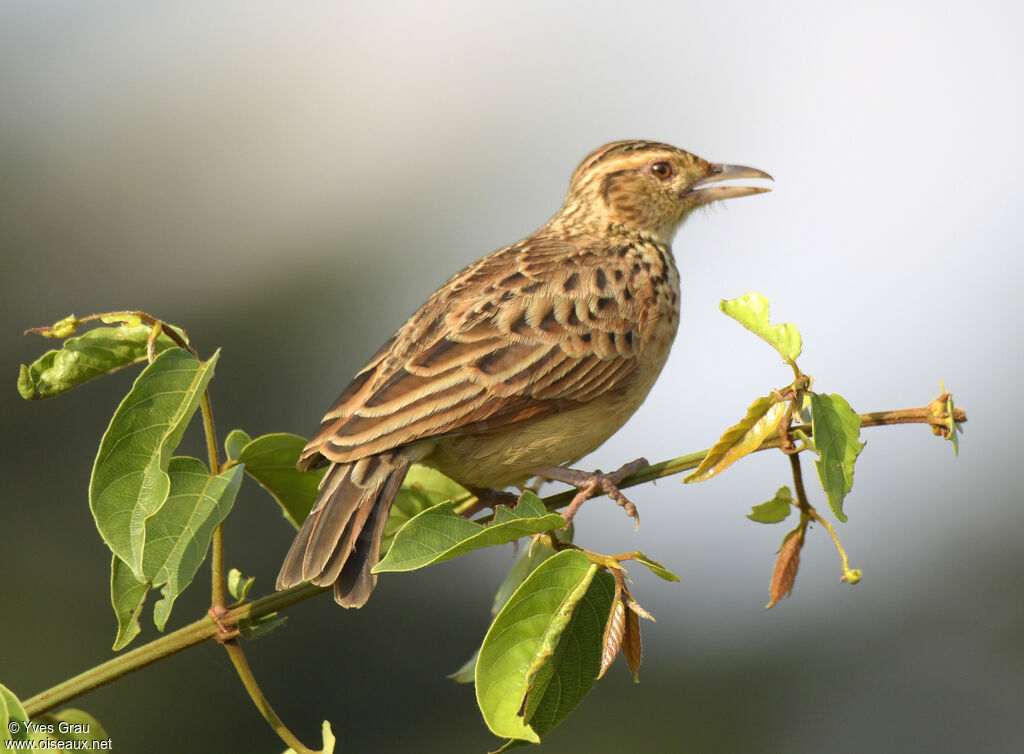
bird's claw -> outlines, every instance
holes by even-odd
[[[617,485],[624,479],[650,464],[646,459],[640,458],[624,465],[615,471],[607,474],[597,470],[590,472],[560,467],[547,468],[537,472],[539,476],[569,484],[575,487],[579,491],[570,503],[561,513],[566,527],[571,523],[576,513],[585,501],[599,494],[605,494],[624,509],[627,514],[635,520],[635,528],[639,528],[639,517],[636,505],[619,490]]]
[[[482,510],[488,509],[494,512],[498,506],[512,508],[517,504],[519,497],[512,493],[487,488],[467,487],[468,490],[476,496],[477,500],[468,507],[458,513],[465,518],[470,519]]]

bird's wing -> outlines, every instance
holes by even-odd
[[[529,240],[499,251],[466,268],[435,293],[400,329],[343,392],[304,451],[300,464],[307,468],[327,462],[345,463],[425,438],[447,434],[484,431],[571,408],[625,384],[636,369],[652,307],[650,287],[645,288],[635,247],[607,250],[600,254],[578,242]]]

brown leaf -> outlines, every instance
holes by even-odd
[[[621,649],[633,675],[634,682],[639,682],[638,673],[642,657],[642,645],[638,614],[632,609],[627,609],[625,619],[625,629]]]
[[[621,597],[621,587],[616,583],[615,595],[609,617],[606,625],[602,642],[602,660],[600,670],[597,678],[601,678],[613,662],[622,644],[627,625],[627,611]]]
[[[638,616],[656,623],[656,618],[651,614],[638,603],[627,590],[624,590],[624,601],[627,608]]]
[[[780,549],[775,564],[770,586],[770,602],[766,605],[766,609],[772,607],[783,597],[791,593],[799,565],[799,560],[804,538],[802,529],[797,529],[790,533]]]

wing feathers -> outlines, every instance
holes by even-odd
[[[432,436],[504,425],[509,422],[563,410],[595,398],[626,383],[636,369],[650,298],[636,285],[636,254],[581,254],[579,244],[559,244],[548,240],[543,248],[513,246],[464,270],[431,298],[345,390],[302,456],[308,466],[323,458],[340,464]]]

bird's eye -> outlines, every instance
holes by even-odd
[[[662,180],[666,180],[672,177],[673,173],[673,168],[670,162],[666,161],[658,161],[651,164],[649,167],[650,172],[658,178]]]

